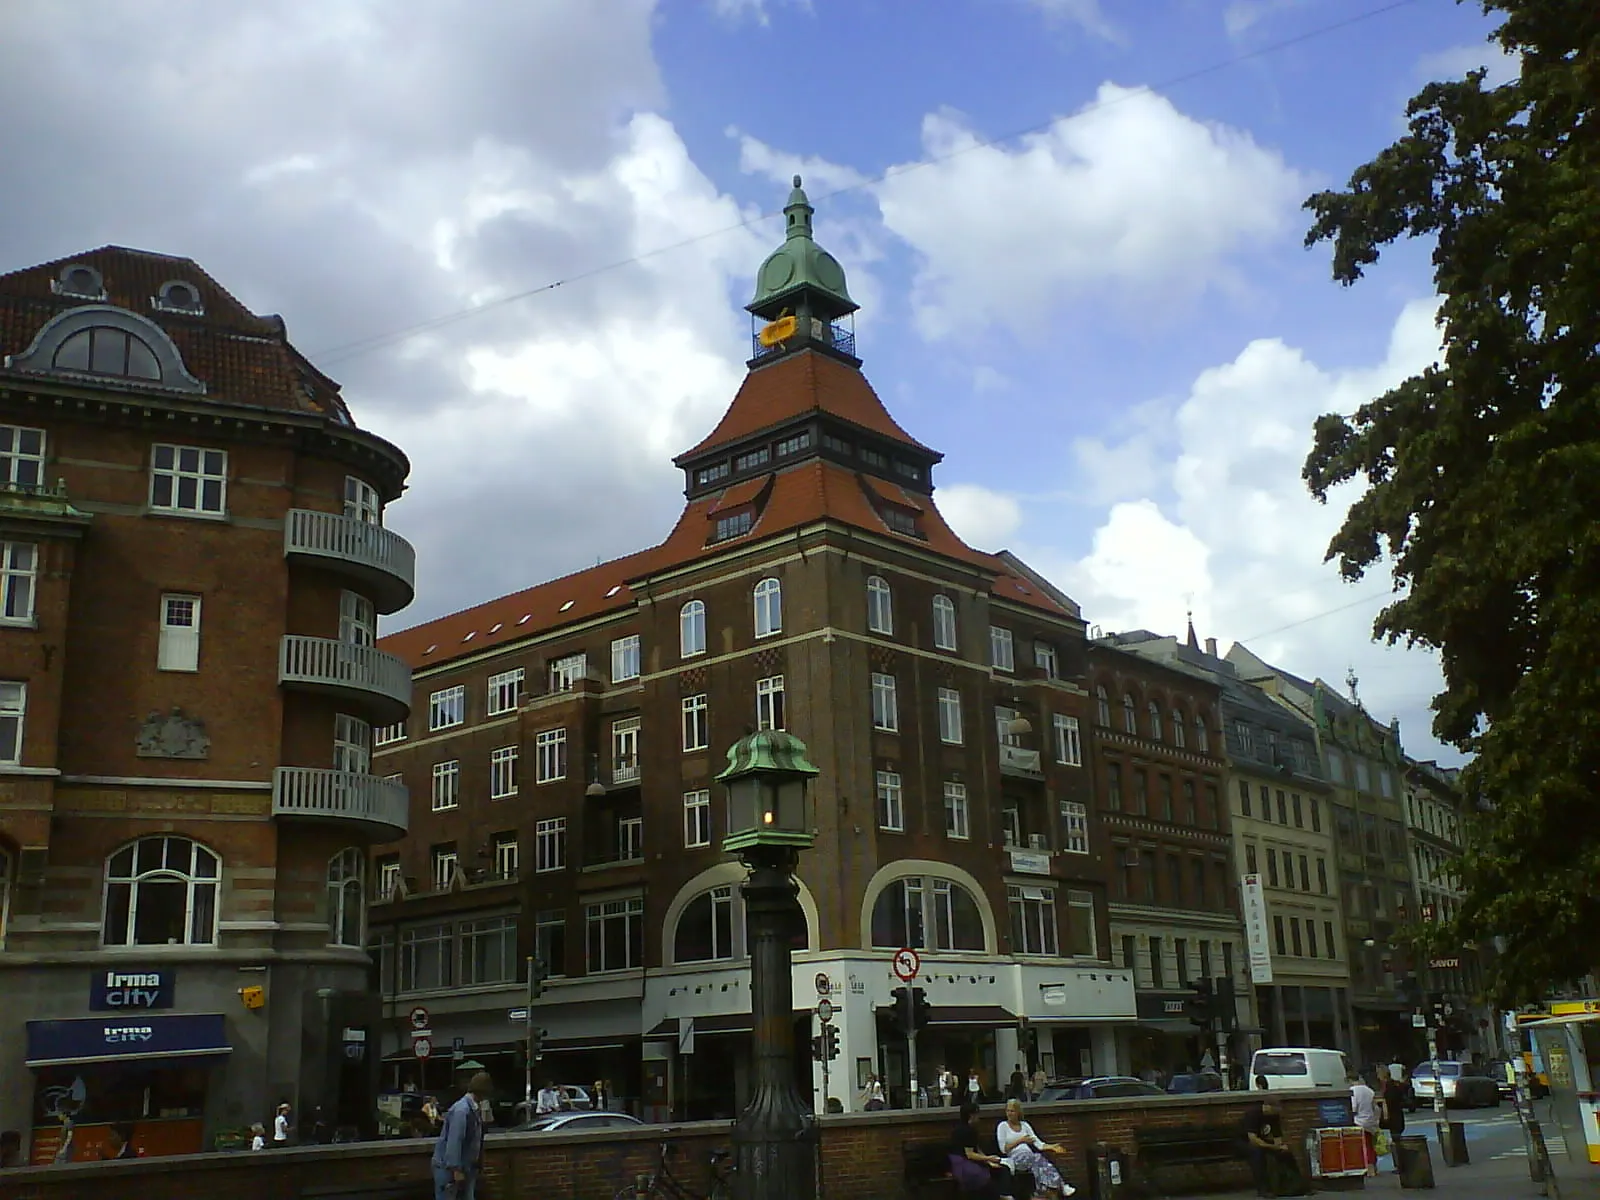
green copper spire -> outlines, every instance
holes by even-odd
[[[836,259],[813,241],[813,209],[801,185],[801,177],[796,175],[785,209],[786,229],[785,243],[767,258],[758,271],[756,293],[746,310],[770,321],[785,313],[805,318],[816,317],[830,322],[855,311],[858,307],[848,293],[844,271]]]

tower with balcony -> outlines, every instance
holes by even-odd
[[[285,1101],[337,1124],[370,1125],[376,1064],[365,949],[367,846],[405,834],[409,816],[405,787],[372,771],[373,729],[407,718],[411,689],[409,665],[376,647],[377,618],[410,602],[414,571],[411,546],[383,526],[383,507],[401,493],[409,465],[399,449],[356,425],[336,386],[293,348],[280,318],[254,314],[191,260],[108,247],[0,276],[0,952],[0,1127],[28,1129],[33,1159],[49,1156],[61,1095],[71,1099],[85,1153],[112,1123],[132,1124],[135,1144],[151,1154],[208,1148]]]

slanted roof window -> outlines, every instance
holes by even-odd
[[[891,531],[904,535],[915,537],[921,537],[915,514],[906,509],[886,504],[881,507],[881,515],[886,525]]]
[[[59,370],[160,381],[162,373],[157,357],[149,344],[127,331],[107,326],[94,326],[70,335],[57,348],[51,364]]]
[[[102,276],[93,268],[83,264],[68,264],[61,272],[57,280],[52,282],[52,290],[59,295],[92,300],[105,300],[105,294]]]
[[[193,284],[180,280],[172,280],[163,284],[151,305],[159,311],[203,315],[204,305],[198,290]]]
[[[720,542],[747,534],[753,528],[754,514],[753,509],[748,508],[717,519],[712,542]]]

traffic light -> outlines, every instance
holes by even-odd
[[[1215,1016],[1218,1022],[1218,1032],[1235,1033],[1238,1027],[1236,998],[1234,981],[1230,976],[1216,977],[1213,988]]]
[[[1207,977],[1193,981],[1190,986],[1193,995],[1185,1000],[1185,1012],[1192,1024],[1206,1033],[1211,1032],[1214,1007],[1213,981]]]
[[[530,1048],[534,1062],[543,1060],[543,1042],[549,1031],[542,1028],[535,1027],[532,1031],[530,1039]]]
[[[931,1006],[927,999],[925,989],[919,987],[912,989],[912,1028],[919,1031],[927,1027],[931,1022]]]
[[[542,984],[549,976],[548,965],[542,958],[530,957],[528,963],[529,999],[539,999],[542,994]]]
[[[826,1060],[831,1061],[837,1059],[840,1053],[840,1046],[839,1035],[837,1026],[830,1023],[823,1027],[822,1037],[823,1049]]]
[[[891,995],[894,1007],[895,1021],[902,1035],[909,1036],[915,1029],[913,1009],[913,999],[909,988],[901,987],[892,990]]]
[[[811,1049],[813,1060],[819,1062],[824,1061],[825,1045],[825,1040],[822,1035],[818,1035],[811,1038]]]

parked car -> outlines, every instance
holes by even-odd
[[[1495,1081],[1502,1099],[1515,1099],[1516,1089],[1513,1064],[1505,1060],[1496,1059],[1487,1064],[1486,1071]]]
[[[607,1128],[640,1126],[645,1123],[626,1113],[603,1111],[571,1111],[544,1115],[509,1128],[490,1129],[492,1133],[566,1133]]]
[[[1038,1097],[1039,1103],[1077,1099],[1095,1099],[1132,1096],[1159,1095],[1165,1094],[1162,1088],[1133,1077],[1118,1077],[1067,1078],[1048,1082]]]
[[[1200,1071],[1200,1072],[1177,1074],[1172,1077],[1166,1089],[1169,1094],[1190,1094],[1226,1091],[1226,1085],[1221,1075],[1214,1071]]]
[[[1257,1078],[1265,1078],[1268,1090],[1329,1087],[1340,1090],[1348,1086],[1348,1063],[1343,1052],[1324,1048],[1291,1048],[1264,1048],[1255,1052],[1250,1065],[1251,1090],[1255,1090]]]
[[[1498,1107],[1501,1101],[1501,1093],[1496,1083],[1481,1065],[1440,1060],[1437,1086],[1441,1088],[1445,1105],[1463,1107]],[[1422,1062],[1411,1071],[1412,1088],[1420,1107],[1430,1106],[1434,1101],[1436,1083],[1432,1062]]]

